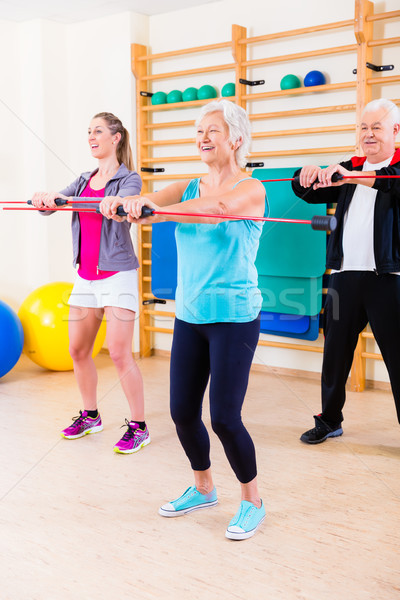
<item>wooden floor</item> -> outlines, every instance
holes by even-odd
[[[219,497],[219,506],[175,519],[165,519],[157,514],[159,505],[180,495],[192,481],[187,461],[178,442],[168,412],[168,359],[157,357],[139,361],[145,382],[147,418],[153,443],[135,455],[125,456],[113,454],[112,447],[124,431],[118,428],[129,414],[109,356],[100,354],[96,360],[99,370],[99,393],[104,432],[73,441],[63,440],[59,433],[81,409],[73,373],[47,373],[23,357],[17,367],[0,381],[1,474],[0,483],[0,600],[81,600],[168,599],[184,598],[192,600],[396,600],[400,594],[400,433],[390,392],[382,391],[348,394],[343,437],[314,447],[300,443],[299,435],[313,424],[312,414],[319,411],[319,382],[260,372],[252,373],[243,416],[257,446],[260,490],[267,509],[267,518],[261,530],[250,540],[235,543],[224,537],[226,526],[239,505],[239,489],[216,437],[211,434],[214,475]]]

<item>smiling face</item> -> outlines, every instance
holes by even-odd
[[[99,159],[106,158],[115,155],[119,139],[121,137],[119,133],[113,135],[107,125],[106,121],[100,118],[94,118],[91,122],[88,131],[88,140],[91,151],[93,157]]]
[[[229,140],[229,129],[224,119],[222,112],[216,111],[211,113],[206,114],[200,123],[197,129],[196,140],[196,144],[202,161],[208,164],[216,163],[221,164],[228,162],[234,158],[235,148]]]
[[[384,107],[382,107],[374,111],[367,111],[362,115],[361,124],[361,137],[360,139],[364,154],[367,158],[369,162],[373,164],[381,162],[392,156],[395,150],[395,140],[396,136],[399,131],[399,125],[393,123],[391,116]]]

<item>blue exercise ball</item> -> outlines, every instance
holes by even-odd
[[[317,70],[313,70],[308,73],[307,74],[304,79],[304,86],[306,87],[310,87],[314,86],[323,85],[326,83],[326,79],[324,74],[321,72]]]
[[[18,361],[22,352],[24,340],[23,328],[19,318],[15,312],[4,302],[0,300],[0,377],[2,377],[12,369]]]

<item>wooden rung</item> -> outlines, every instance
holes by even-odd
[[[252,152],[248,156],[248,158],[253,158],[283,156],[296,156],[314,154],[339,153],[354,152],[354,146],[342,146],[340,147],[308,148],[304,149],[277,150],[271,151]],[[193,155],[191,156],[156,157],[142,159],[142,164],[163,164],[161,163],[187,162],[200,161],[199,155]],[[161,177],[156,177],[156,179],[161,179]],[[144,180],[147,178],[143,177],[141,178]]]
[[[394,37],[396,38],[381,39],[369,41],[367,44],[368,47],[385,46],[385,45],[400,44],[400,37]]]
[[[301,88],[297,88],[286,90],[279,90],[268,92],[249,94],[242,95],[242,100],[259,100],[267,98],[289,96],[300,94],[319,92],[328,92],[334,90],[339,90],[343,89],[356,88],[356,81],[349,82],[345,82],[334,84],[326,84],[317,86],[313,86]]]
[[[261,65],[271,64],[307,58],[309,57],[329,55],[341,53],[357,52],[357,44],[351,44],[353,45],[339,46],[335,47],[303,52],[289,54],[245,61],[241,64],[245,67],[253,67]]]
[[[161,123],[156,123],[147,124],[143,127],[149,130],[158,129],[173,128],[186,126],[184,127],[194,127],[195,123],[195,120],[188,120],[186,121],[171,122]]]
[[[286,37],[289,37],[301,35],[308,35],[315,32],[325,31],[335,29],[354,26],[354,19],[342,21],[322,25],[318,25],[304,28],[285,31],[272,34],[268,34],[261,36],[245,38],[238,41],[239,44],[249,44],[256,43],[278,39]]]
[[[152,248],[152,244],[150,243],[141,243],[141,247],[144,248]]]
[[[394,11],[382,13],[378,13],[373,15],[366,16],[366,21],[368,22],[381,20],[395,18],[399,18],[400,16],[400,10],[398,11]]]
[[[200,156],[184,156],[177,156],[163,157],[159,157],[143,158],[141,162],[144,164],[163,163],[177,162],[200,161]]]
[[[280,348],[297,350],[301,350],[313,352],[321,353],[323,352],[323,348],[316,346],[304,345],[289,343],[270,341],[263,340],[259,340],[258,344],[261,346],[273,347]]]
[[[141,146],[161,146],[168,145],[189,144],[194,144],[195,142],[195,138],[191,138],[187,139],[174,139],[166,140],[148,141],[142,142]],[[253,136],[254,138],[254,133]]]
[[[398,82],[400,82],[400,75],[395,75],[397,76],[376,77],[371,78],[367,78],[366,82],[370,85],[381,84],[388,84]]]
[[[151,293],[145,292],[142,294],[143,298],[148,299],[154,299],[154,295]]]
[[[196,174],[190,173],[192,174],[164,174],[146,175],[142,175],[141,178],[144,181],[156,181],[169,180],[167,181],[174,180],[189,180],[201,177],[205,175],[205,173],[194,173]]]
[[[300,129],[291,129],[278,131],[258,132],[252,134],[252,139],[263,137],[275,137],[287,135],[303,135],[309,133],[326,133],[332,131],[355,131],[355,125],[333,125],[325,128],[320,127]],[[141,146],[170,146],[178,144],[194,144],[196,140],[195,138],[181,138],[183,139],[163,140],[153,140],[142,142]],[[314,111],[314,109],[308,109],[301,114],[310,114],[311,110]],[[254,120],[257,115],[252,115]],[[282,116],[286,116],[283,112]],[[157,129],[157,127],[153,127],[153,129]],[[194,126],[194,121],[191,122]]]
[[[148,282],[152,282],[150,281],[152,280],[150,276],[142,276],[142,281]]]
[[[278,111],[267,113],[263,113],[253,114],[249,115],[250,121],[256,120],[274,118],[281,118],[296,116],[315,114],[321,114],[339,112],[351,111],[355,111],[357,105],[353,104],[348,104],[344,105],[338,105],[322,107],[317,107],[284,111]]]
[[[147,309],[143,311],[146,315],[169,317],[173,318],[175,317],[175,313],[173,312],[163,311],[159,311],[152,309]]]
[[[140,230],[147,232],[151,232],[152,230],[152,226],[150,225],[141,225],[142,229]]]
[[[362,352],[361,354],[362,358],[365,358],[379,360],[383,360],[382,356],[381,355],[376,353]]]
[[[142,266],[143,265],[150,266],[152,263],[152,261],[147,259],[145,259],[141,261]]]
[[[137,59],[139,61],[145,61],[158,60],[172,57],[177,56],[185,55],[189,53],[205,52],[210,51],[226,48],[230,48],[233,42],[229,41],[220,43],[212,44],[184,49],[155,54],[150,54],[142,56]]]
[[[321,127],[311,128],[297,129],[287,130],[283,130],[264,132],[260,132],[252,133],[252,139],[276,137],[296,135],[302,135],[335,132],[351,131],[355,131],[356,125],[336,125],[334,126]]]
[[[263,119],[287,117],[315,114],[320,114],[340,112],[353,111],[357,108],[355,104],[346,104],[344,105],[337,105],[322,107],[315,107],[302,109],[298,109],[286,111],[277,111],[266,113],[251,114],[249,117],[250,121]],[[156,129],[173,128],[181,126],[184,127],[194,127],[195,123],[195,120],[188,120],[184,121],[180,121],[161,123],[153,123],[145,125],[145,129],[153,130]],[[155,106],[146,106],[141,109],[145,111],[154,110],[161,107],[165,110],[172,108],[182,108],[182,103],[176,103],[174,104],[166,104]],[[195,101],[184,103],[186,107],[204,105],[208,101]],[[392,100],[396,103],[400,103],[400,100]],[[234,96],[228,99],[234,100]]]
[[[183,102],[173,103],[169,103],[157,105],[146,105],[140,106],[140,110],[146,112],[165,110],[178,109],[196,107],[202,106],[216,99],[208,99],[206,100],[199,100]],[[227,97],[226,100],[234,100],[235,97]]]
[[[227,64],[216,65],[214,66],[202,67],[180,71],[176,71],[156,74],[147,75],[142,77],[140,81],[151,81],[178,77],[182,77],[190,75],[206,73],[224,71],[230,70],[235,71],[235,63],[229,63]]]
[[[144,326],[144,330],[152,332],[164,333],[169,334],[173,334],[173,329],[167,328],[163,328],[155,326],[151,326],[147,325],[148,326]]]
[[[310,148],[302,149],[278,150],[273,151],[257,152],[253,152],[248,155],[249,158],[263,158],[281,156],[300,156],[314,154],[318,154],[337,153],[341,154],[345,153],[354,152],[354,146],[342,146],[340,147]]]
[[[364,331],[361,334],[361,335],[363,338],[374,339],[374,336],[372,332],[368,332]]]

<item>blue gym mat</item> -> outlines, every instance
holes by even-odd
[[[152,224],[151,277],[151,287],[153,295],[158,298],[174,300],[177,281],[177,254],[175,238],[175,231],[176,223],[172,222]]]
[[[268,333],[281,332],[301,333],[302,334],[309,330],[310,324],[310,316],[295,315],[265,311],[261,311],[261,328],[266,329]]]
[[[261,311],[261,326],[260,331],[263,333],[280,336],[291,338],[302,339],[312,341],[317,340],[319,333],[320,323],[319,314],[307,317],[296,317],[300,319],[309,319],[309,325],[306,331],[302,332],[286,331],[282,328],[280,329],[270,329],[270,318],[264,316],[271,314]],[[300,324],[305,322],[300,320]]]

